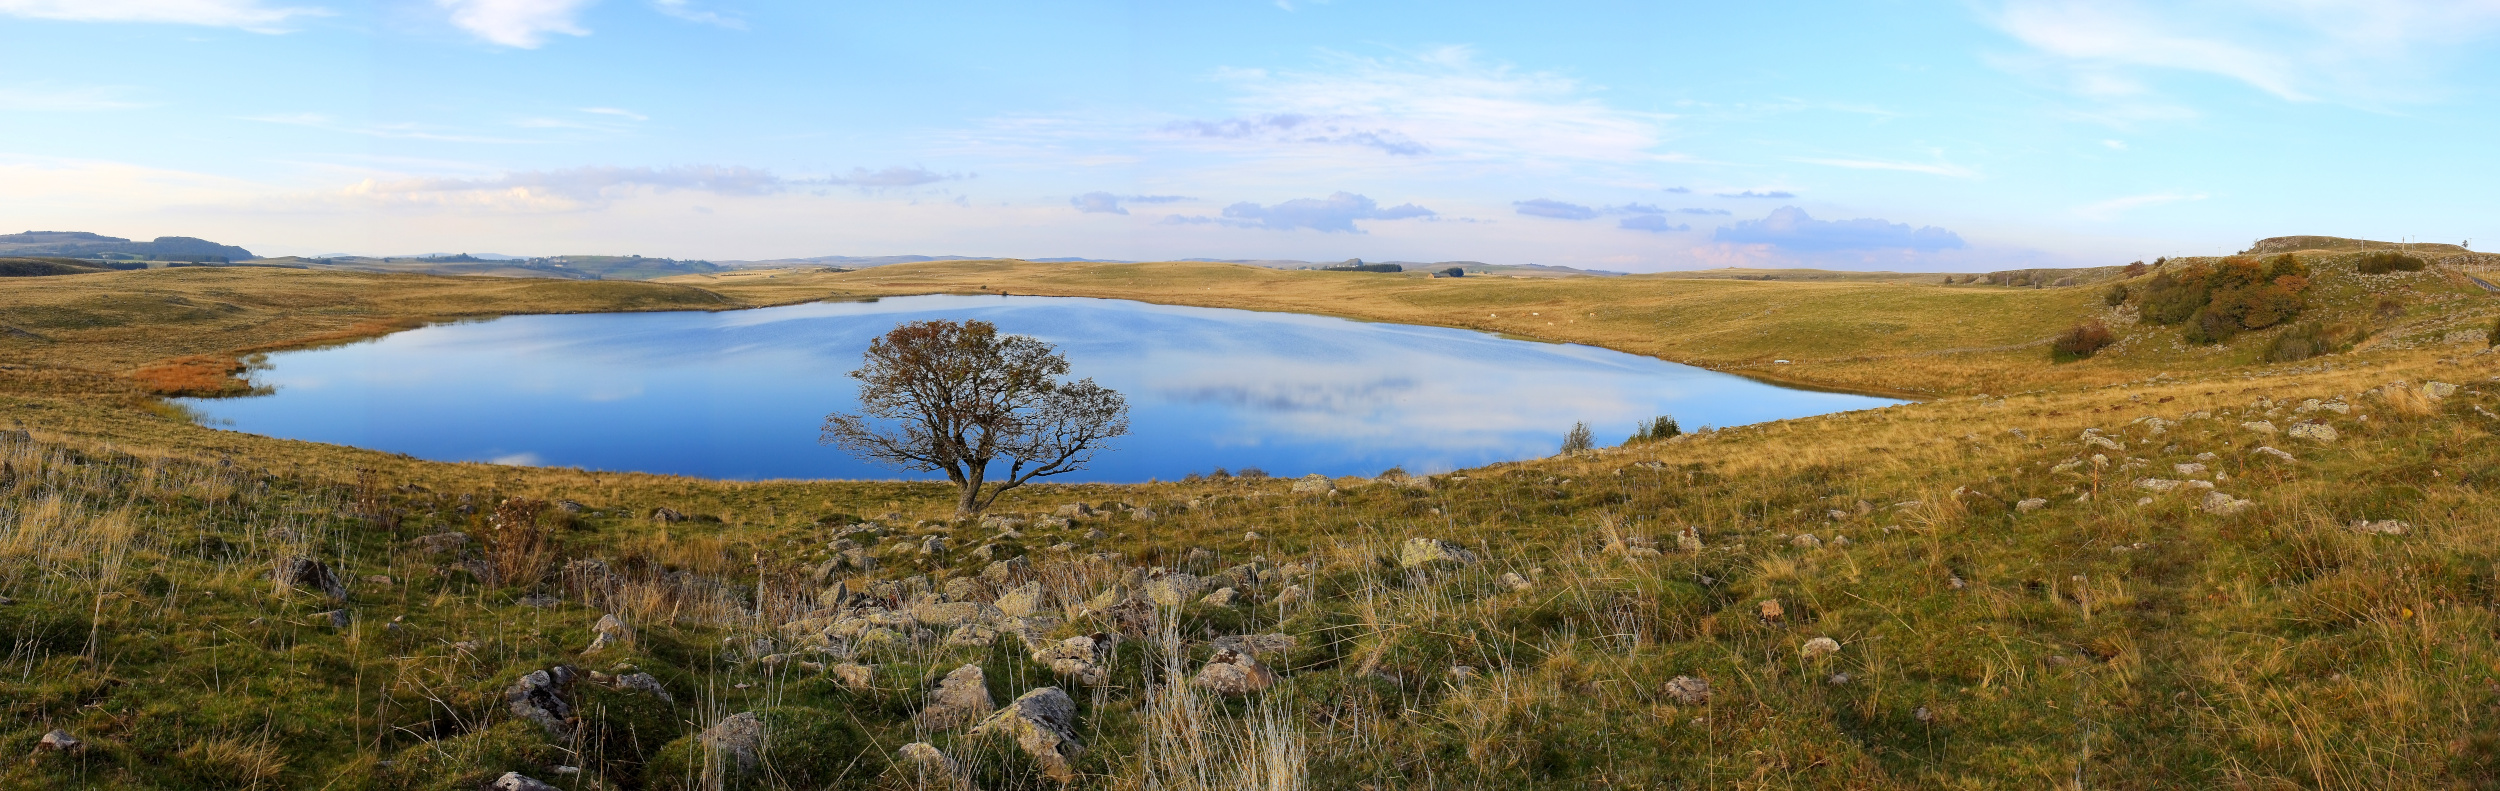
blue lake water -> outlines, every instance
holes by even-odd
[[[855,408],[855,383],[847,377],[871,339],[908,320],[977,318],[1057,345],[1074,370],[1128,397],[1133,428],[1087,470],[1051,480],[1128,482],[1255,467],[1276,475],[1372,475],[1393,467],[1425,473],[1553,454],[1575,421],[1589,422],[1602,445],[1620,441],[1653,415],[1674,415],[1687,430],[1885,406],[1893,399],[1795,390],[1596,347],[1525,342],[1465,330],[1358,322],[1306,315],[1166,306],[1118,300],[1028,297],[917,296],[862,303],[820,303],[739,311],[525,316],[431,326],[349,346],[273,354],[253,380],[276,390],[268,396],[186,401],[214,425],[262,435],[366,447],[424,458],[682,474],[727,479],[881,479],[942,477],[874,466],[816,441],[825,414]]]

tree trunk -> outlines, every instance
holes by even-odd
[[[960,517],[969,517],[977,515],[980,509],[979,494],[984,482],[984,474],[986,470],[986,463],[972,467],[959,483],[959,496],[956,514]]]

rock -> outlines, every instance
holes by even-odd
[[[2412,529],[2409,523],[2398,520],[2386,520],[2374,521],[2366,519],[2360,519],[2351,524],[2348,529],[2361,533],[2387,535],[2401,535]]]
[[[1110,660],[1118,638],[1105,632],[1069,638],[1035,652],[1032,659],[1050,666],[1055,674],[1076,680],[1090,686],[1098,686],[1108,681],[1109,671],[1102,666]]]
[[[2134,485],[2140,489],[2157,492],[2169,492],[2182,485],[2182,481],[2154,478],[2144,478],[2136,481]]]
[[[1472,666],[1464,665],[1454,665],[1447,670],[1451,683],[1456,684],[1462,684],[1476,677],[1479,673],[1478,669]]]
[[[2295,457],[2287,452],[2268,446],[2261,446],[2251,451],[2253,454],[2267,456],[2285,463],[2297,462]]]
[[[2111,450],[2123,450],[2122,444],[2109,438],[2096,434],[2086,434],[2082,440],[2086,446],[2099,447]]]
[[[1784,608],[1778,600],[1774,599],[1760,601],[1758,608],[1760,618],[1767,622],[1775,622],[1781,620],[1784,615]]]
[[[2292,437],[2310,440],[2323,444],[2335,442],[2338,438],[2338,432],[2330,425],[2312,422],[2305,422],[2292,425],[2287,432]]]
[[[2175,473],[2185,476],[2191,476],[2205,473],[2208,469],[2207,465],[2200,463],[2178,463],[2173,465]]]
[[[633,643],[635,635],[633,631],[624,620],[614,613],[604,615],[594,626],[594,641],[581,652],[587,654],[597,653],[608,648]]]
[[[1212,643],[1214,648],[1231,650],[1254,656],[1265,655],[1283,655],[1291,652],[1299,641],[1295,636],[1280,633],[1230,636],[1216,638]]]
[[[507,772],[486,787],[492,791],[558,791],[557,787],[516,772]]]
[[[1171,572],[1148,579],[1143,585],[1143,591],[1149,600],[1160,606],[1169,607],[1181,607],[1196,596],[1205,587],[1205,580],[1194,575],[1177,572]]]
[[[1022,585],[1004,590],[997,598],[993,604],[1003,615],[1015,617],[1030,616],[1039,611],[1042,605],[1043,589],[1039,582],[1030,582]]]
[[[697,743],[714,755],[734,761],[740,774],[753,772],[761,761],[767,734],[763,719],[755,712],[742,712],[725,718],[697,734]]]
[[[930,696],[930,702],[913,718],[917,727],[928,731],[948,730],[979,721],[993,710],[994,705],[987,689],[985,675],[978,665],[966,664],[948,673]]]
[[[1515,592],[1524,592],[1533,589],[1533,585],[1526,577],[1514,572],[1506,572],[1497,579],[1497,584]]]
[[[910,614],[921,623],[937,627],[952,627],[970,623],[995,621],[1005,617],[1005,613],[994,606],[978,602],[938,602],[925,600],[910,607]]]
[[[863,690],[871,687],[874,671],[872,666],[853,663],[836,664],[827,671],[844,689]]]
[[[1218,607],[1228,607],[1234,604],[1237,597],[1237,590],[1228,586],[1217,590],[1200,599],[1200,603]]]
[[[1084,749],[1075,736],[1075,705],[1067,694],[1056,687],[1043,687],[1024,694],[971,731],[975,735],[996,735],[1010,738],[1021,749],[1036,760],[1047,777],[1062,783],[1072,782],[1075,778],[1073,761]]]
[[[470,536],[459,532],[446,532],[419,537],[412,541],[421,551],[428,554],[458,554],[470,541]]]
[[[2017,512],[2028,513],[2040,510],[2048,506],[2048,499],[2035,497],[2021,500],[2016,505]]]
[[[2208,513],[2220,516],[2229,516],[2238,514],[2253,506],[2253,502],[2245,499],[2239,499],[2218,491],[2207,492],[2199,506]]]
[[[899,763],[910,767],[915,776],[914,788],[941,788],[947,791],[977,791],[966,772],[958,763],[930,744],[923,742],[914,742],[903,746],[899,751]]]
[[[1698,553],[1705,547],[1698,526],[1687,526],[1676,533],[1676,544],[1679,552],[1690,553]]]
[[[944,581],[940,587],[947,598],[960,602],[983,601],[990,599],[988,586],[976,578],[968,577],[950,577]]]
[[[614,685],[617,689],[641,692],[655,696],[667,703],[674,704],[674,697],[654,676],[645,672],[636,672],[616,678]]]
[[[1055,511],[1054,516],[1070,519],[1090,517],[1094,516],[1098,513],[1087,504],[1079,502],[1063,505]]]
[[[315,617],[325,619],[333,629],[346,629],[351,623],[351,615],[345,609],[338,609],[315,614]]]
[[[314,558],[303,556],[286,556],[277,561],[271,575],[279,594],[298,588],[316,590],[335,602],[344,602],[347,598],[347,592],[342,582],[325,564]]]
[[[999,629],[984,623],[968,623],[956,629],[946,637],[942,644],[949,647],[986,647],[992,645],[999,636]]]
[[[946,546],[945,539],[940,536],[932,535],[924,538],[919,544],[917,550],[919,554],[932,556],[941,555],[945,552]]]
[[[2441,400],[2453,395],[2459,390],[2455,384],[2433,381],[2424,383],[2421,389],[2422,394],[2433,400]]]
[[[1290,491],[1297,494],[1323,493],[1333,491],[1335,488],[1332,482],[1324,476],[1315,473],[1305,476],[1292,484]]]
[[[36,749],[40,752],[74,752],[83,751],[84,743],[63,730],[56,729],[48,732],[39,740]]]
[[[1837,653],[1841,650],[1841,646],[1837,641],[1827,637],[1818,637],[1807,641],[1801,648],[1800,652],[1803,659],[1814,660],[1829,656]]]
[[[1140,507],[1131,512],[1131,519],[1141,521],[1150,521],[1157,518],[1158,514],[1149,508]]]
[[[2274,434],[2277,430],[2273,424],[2269,421],[2252,421],[2243,423],[2241,427],[2244,429],[2263,434]]]
[[[1663,692],[1678,704],[1692,706],[1705,705],[1709,702],[1711,693],[1710,686],[1706,680],[1691,676],[1679,675],[1668,681],[1663,688]]]
[[[1411,538],[1401,545],[1399,551],[1399,565],[1404,568],[1418,568],[1439,565],[1471,564],[1477,562],[1477,557],[1470,551],[1456,544],[1432,538]]]
[[[663,507],[653,508],[649,515],[650,520],[663,523],[677,523],[686,521],[687,517],[682,513],[671,508]]]
[[[1247,531],[1244,535],[1244,540],[1254,542],[1264,540],[1263,534],[1258,531]]]
[[[1310,595],[1307,588],[1298,584],[1288,586],[1274,597],[1271,603],[1280,608],[1289,608],[1308,600]]]
[[[1276,679],[1275,674],[1248,654],[1230,649],[1219,649],[1192,681],[1194,687],[1225,696],[1239,696],[1261,691],[1273,685]]]
[[[1805,550],[1814,550],[1822,547],[1822,541],[1811,534],[1799,534],[1788,541],[1792,547]]]
[[[1842,686],[1852,682],[1852,677],[1846,673],[1834,673],[1826,678],[1826,683],[1831,686]]]
[[[1023,558],[1019,557],[990,563],[978,575],[979,581],[996,589],[1002,590],[1027,581],[1031,578],[1033,573],[1031,563]]]
[[[570,688],[576,677],[576,671],[570,666],[559,665],[545,670],[535,671],[518,679],[506,692],[508,708],[517,717],[535,723],[560,742],[572,739],[575,729],[573,708],[568,701]]]

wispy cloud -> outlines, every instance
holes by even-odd
[[[1979,174],[1969,169],[1958,165],[1916,163],[1861,159],[1814,158],[1791,158],[1791,161],[1850,169],[1912,172],[1956,178],[1976,178]]]
[[[645,115],[624,109],[608,107],[586,107],[579,108],[578,112],[625,118],[637,122],[648,121],[649,117]]]
[[[2227,78],[2287,101],[2337,100],[2366,104],[2422,98],[2441,50],[2483,38],[2500,28],[2500,4],[2482,0],[2298,0],[2289,3],[2252,0],[2158,3],[2135,0],[2006,0],[1986,14],[1992,24],[2064,69],[2069,89],[2088,98],[2116,100],[2152,92],[2138,76],[2149,71],[2184,71]]]
[[[2186,201],[2196,201],[2208,199],[2209,195],[2202,193],[2165,192],[2122,197],[2077,207],[2074,213],[2087,219],[2100,220],[2114,219],[2119,215],[2137,208]]]
[[[1675,212],[1690,215],[1702,215],[1706,216],[1713,215],[1732,215],[1730,211],[1722,209],[1706,208],[1700,208],[1686,207],[1688,208],[1678,208]]]
[[[1520,215],[1569,220],[1586,220],[1598,216],[1598,211],[1589,207],[1550,199],[1534,199],[1512,203],[1515,210]]]
[[[851,186],[867,192],[914,187],[943,181],[971,178],[972,174],[942,173],[915,166],[878,169],[854,168],[849,173],[816,177],[784,177],[767,170],[744,166],[703,166],[639,167],[600,166],[513,172],[485,178],[431,177],[365,179],[341,191],[352,198],[452,205],[496,205],[535,210],[568,210],[597,207],[642,191],[688,191],[740,197],[756,197],[835,186]]]
[[[1762,191],[1746,190],[1741,192],[1729,193],[1716,193],[1716,197],[1732,199],[1787,199],[1796,197],[1793,193],[1785,191]]]
[[[1351,118],[1320,118],[1297,113],[1284,113],[1245,118],[1233,118],[1214,121],[1194,120],[1174,122],[1163,127],[1165,132],[1182,136],[1236,140],[1251,139],[1270,139],[1290,142],[1355,146],[1375,149],[1392,155],[1413,156],[1429,153],[1429,149],[1398,131],[1386,128],[1359,129]]]
[[[336,132],[382,138],[425,140],[443,142],[506,144],[526,143],[531,141],[445,131],[413,123],[358,123],[346,122],[323,113],[293,113],[242,117],[242,120],[313,128]]]
[[[1292,199],[1268,207],[1252,202],[1242,202],[1226,207],[1218,217],[1170,215],[1161,222],[1178,225],[1212,224],[1274,230],[1312,229],[1325,233],[1364,233],[1353,224],[1358,220],[1391,220],[1435,217],[1436,212],[1411,203],[1384,208],[1366,196],[1338,191],[1325,198]]]
[[[747,27],[742,19],[716,12],[695,9],[689,0],[653,0],[652,7],[661,14],[686,21],[712,25],[730,29],[743,30]]]
[[[1685,232],[1690,230],[1689,224],[1671,224],[1665,216],[1657,214],[1647,214],[1625,218],[1619,221],[1618,228],[1656,233]]]
[[[1817,220],[1796,207],[1781,207],[1760,220],[1748,220],[1717,228],[1713,234],[1713,241],[1741,244],[1764,245],[1796,253],[1814,253],[1895,249],[1925,252],[1962,248],[1966,244],[1956,233],[1933,226],[1914,228],[1908,225],[1867,218],[1831,221]]]
[[[129,91],[116,87],[72,87],[20,86],[16,87],[0,87],[0,110],[24,112],[83,112],[137,109],[148,105],[124,99]]]
[[[1102,213],[1124,215],[1130,214],[1121,203],[1156,204],[1174,203],[1194,200],[1188,197],[1173,195],[1136,195],[1124,196],[1098,191],[1083,194],[1070,199],[1071,205],[1082,213]]]
[[[324,8],[301,6],[272,6],[258,0],[0,0],[0,15],[67,21],[164,23],[236,28],[259,33],[280,33],[292,30],[290,23],[300,18],[326,16],[333,13]]]
[[[597,0],[434,0],[436,5],[447,10],[452,24],[486,41],[515,48],[532,49],[542,46],[551,34],[586,36],[591,32],[579,25],[579,14]]]

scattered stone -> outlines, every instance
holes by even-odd
[[[37,745],[37,750],[44,752],[74,752],[83,751],[84,743],[63,730],[56,729],[48,732],[40,739]]]
[[[456,554],[470,542],[470,537],[464,533],[456,532],[446,532],[419,537],[412,541],[426,554]]]
[[[958,763],[930,744],[923,742],[914,742],[904,746],[899,750],[900,762],[911,767],[917,776],[915,788],[938,787],[953,791],[975,791],[975,786]]]
[[[2268,446],[2261,446],[2251,451],[2253,454],[2271,457],[2285,463],[2297,462],[2296,458],[2287,452]]]
[[[1024,694],[971,731],[973,735],[1001,735],[1011,738],[1017,746],[1037,761],[1047,777],[1062,783],[1072,782],[1075,778],[1073,761],[1084,749],[1075,736],[1075,705],[1068,695],[1057,687],[1043,687]]]
[[[281,596],[291,589],[302,588],[319,591],[333,601],[344,602],[347,598],[347,592],[342,582],[326,565],[314,558],[303,556],[286,556],[277,561],[271,575]]]
[[[1497,584],[1515,592],[1523,592],[1533,589],[1533,585],[1526,577],[1514,572],[1506,572],[1497,579]]]
[[[2409,523],[2398,520],[2386,520],[2374,521],[2366,519],[2361,519],[2354,522],[2347,528],[2357,532],[2369,534],[2392,535],[2401,535],[2412,529]]]
[[[2021,500],[2016,505],[2017,512],[2028,513],[2044,509],[2048,504],[2048,499],[2035,497]]]
[[[1932,722],[1935,717],[1934,713],[1927,707],[1922,706],[1915,709],[1913,713],[1914,719],[1920,722],[1925,723]]]
[[[1032,659],[1050,666],[1055,674],[1076,680],[1090,686],[1098,686],[1108,681],[1109,671],[1102,666],[1109,661],[1118,639],[1107,632],[1069,638],[1035,652]]]
[[[2263,434],[2274,434],[2277,430],[2273,424],[2269,421],[2250,421],[2242,424],[2242,428],[2255,432]]]
[[[1096,510],[1083,502],[1066,504],[1060,507],[1055,511],[1054,516],[1071,519],[1091,517],[1097,515]]]
[[[874,673],[873,666],[851,663],[843,663],[832,666],[827,673],[834,678],[837,683],[846,688],[856,690],[870,689]]]
[[[1042,586],[1036,581],[1002,591],[993,604],[1004,615],[1014,617],[1030,616],[1039,611],[1042,605],[1043,593]]]
[[[2192,476],[2202,474],[2208,471],[2207,465],[2200,463],[2178,463],[2173,465],[2175,472],[2184,476]]]
[[[1404,568],[1418,568],[1437,565],[1470,564],[1478,562],[1475,554],[1459,545],[1437,539],[1420,537],[1410,539],[1401,545],[1399,551],[1399,565]]]
[[[1265,655],[1282,655],[1290,653],[1298,643],[1298,638],[1291,635],[1276,633],[1219,637],[1212,642],[1213,647],[1224,650],[1231,650],[1254,656]]]
[[[2182,481],[2153,478],[2144,478],[2136,481],[2134,485],[2138,488],[2150,491],[2166,493],[2171,491],[2182,485]]]
[[[713,754],[734,760],[739,774],[753,772],[762,759],[766,735],[765,725],[761,717],[753,712],[742,712],[723,719],[697,734],[697,742]]]
[[[1200,599],[1200,603],[1218,607],[1228,607],[1234,604],[1237,597],[1236,589],[1229,587],[1224,587],[1217,590]]]
[[[2330,425],[2312,422],[2303,422],[2291,426],[2287,433],[2292,437],[2306,439],[2323,444],[2335,442],[2338,438],[2338,432]]]
[[[1705,547],[1698,526],[1687,526],[1676,533],[1676,544],[1679,552],[1690,553],[1698,553]]]
[[[1194,575],[1180,572],[1169,572],[1157,577],[1150,578],[1141,586],[1148,599],[1158,605],[1166,607],[1181,607],[1194,597],[1205,587],[1206,581]]]
[[[1244,534],[1244,540],[1254,542],[1261,541],[1265,538],[1262,533],[1255,531],[1249,531]]]
[[[559,665],[545,670],[535,671],[521,677],[507,691],[506,696],[509,710],[517,717],[537,724],[560,742],[570,740],[574,734],[573,707],[568,701],[570,688],[576,677],[576,671],[571,666]]]
[[[2433,400],[2441,400],[2453,395],[2459,390],[2455,384],[2433,381],[2424,383],[2421,389],[2422,394]]]
[[[1130,512],[1131,518],[1138,521],[1150,521],[1158,518],[1158,514],[1149,508],[1140,507]]]
[[[1841,645],[1834,639],[1827,637],[1818,637],[1807,641],[1801,648],[1801,655],[1804,659],[1813,660],[1833,655],[1841,651]]]
[[[945,552],[946,544],[944,537],[932,535],[926,537],[921,541],[917,550],[919,554],[931,556],[941,555]]]
[[[944,639],[943,645],[949,647],[986,647],[992,645],[1001,634],[997,628],[985,623],[969,623],[957,628]]]
[[[2083,437],[2083,443],[2088,446],[2105,448],[2111,450],[2122,450],[2123,446],[2121,443],[2097,434],[2088,434]]]
[[[1192,682],[1192,686],[1224,696],[1239,696],[1264,690],[1273,685],[1276,679],[1275,674],[1248,654],[1230,649],[1219,649]]]
[[[688,517],[675,509],[664,507],[657,507],[652,510],[649,515],[650,520],[668,524],[678,523],[686,521]]]
[[[2199,506],[2208,513],[2220,516],[2230,516],[2243,512],[2254,505],[2252,501],[2237,498],[2219,491],[2207,492]]]
[[[615,678],[614,686],[619,689],[643,692],[655,696],[668,703],[674,705],[674,697],[654,676],[645,672],[635,672]]]
[[[1711,690],[1707,681],[1698,677],[1679,675],[1667,682],[1663,688],[1664,693],[1680,705],[1694,706],[1705,705],[1710,701]]]
[[[1758,606],[1760,618],[1767,622],[1775,622],[1781,620],[1784,615],[1784,609],[1777,599],[1769,599],[1761,601]]]
[[[486,787],[492,791],[558,791],[557,787],[516,772],[507,772]]]
[[[1796,549],[1812,550],[1821,548],[1822,541],[1811,534],[1800,534],[1791,539],[1789,543]]]
[[[1300,584],[1289,585],[1271,601],[1280,608],[1288,608],[1306,601],[1309,597],[1308,589]]]
[[[347,629],[351,622],[351,615],[344,609],[337,609],[315,614],[317,617],[326,619],[331,626],[336,629]]]
[[[1827,679],[1827,684],[1831,686],[1842,686],[1848,684],[1852,679],[1851,674],[1845,673],[1833,673]]]
[[[994,706],[986,685],[985,675],[978,665],[966,664],[948,673],[930,696],[930,701],[914,718],[915,726],[928,731],[948,730],[977,722],[991,712]]]

